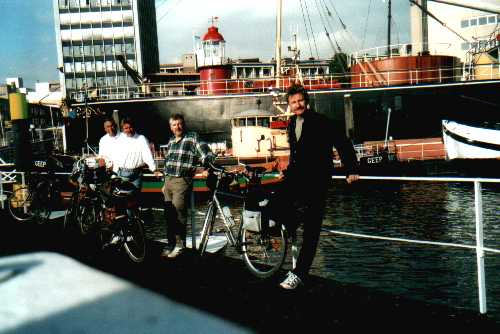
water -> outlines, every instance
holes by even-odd
[[[415,299],[478,311],[478,305],[476,254],[474,250],[363,239],[326,234],[322,236],[320,248],[311,272],[340,282],[353,284]],[[349,187],[340,183],[331,188],[323,227],[333,230],[390,237],[471,245],[475,244],[474,188],[472,184],[415,182],[406,183],[362,181],[357,186]],[[500,185],[483,185],[484,226],[485,246],[498,249],[500,241]],[[496,298],[500,291],[500,254],[485,253],[488,313],[500,319],[500,303]]]
[[[347,283],[413,299],[475,311],[479,311],[478,300],[476,256],[475,250],[356,238],[323,232],[311,273],[343,283]],[[329,191],[323,227],[330,230],[399,238],[470,245],[475,245],[474,184],[456,183],[405,182],[383,181],[362,181],[350,186],[341,181],[336,181]],[[485,247],[500,249],[500,184],[483,184],[483,210]],[[485,258],[488,314],[500,321],[500,302],[496,298],[500,293],[500,254],[486,252]],[[158,238],[165,238],[165,225],[158,222],[146,227],[148,235]],[[203,210],[203,201],[197,201],[197,210]],[[201,217],[197,216],[197,225],[201,224]],[[160,215],[155,221],[161,221]]]

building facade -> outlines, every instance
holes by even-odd
[[[117,56],[123,56],[124,61],[141,76],[146,74],[159,72],[159,58],[156,19],[155,0],[53,0],[60,81],[63,95],[70,98],[81,99],[80,91],[86,88],[93,94],[99,95],[108,94],[116,94],[115,98],[125,98],[129,93],[129,88],[135,86],[134,82],[128,75]],[[111,90],[104,87],[115,87]]]
[[[500,15],[467,8],[429,1],[427,4],[428,11],[433,14],[440,20],[444,22],[449,29],[444,26],[429,16],[427,25],[428,31],[428,35],[429,51],[433,54],[451,55],[460,58],[462,62],[467,62],[467,54],[481,47],[488,47],[488,43],[494,38],[500,26]],[[422,50],[422,11],[418,6],[411,4],[411,32],[413,49],[416,53]]]

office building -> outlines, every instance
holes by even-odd
[[[155,0],[53,0],[58,58],[61,86],[63,95],[70,98],[81,99],[81,88],[87,88],[90,95],[114,94],[113,98],[125,98],[129,96],[129,89],[137,84],[130,78],[117,57],[121,55],[126,62],[140,77],[150,73],[155,73],[159,71],[159,60],[155,4]]]

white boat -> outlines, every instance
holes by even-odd
[[[443,120],[442,123],[443,139],[445,147],[447,159],[500,159],[500,129],[494,129],[470,126],[447,120]]]

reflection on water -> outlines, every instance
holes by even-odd
[[[325,233],[321,237],[319,249],[312,268],[311,273],[343,283],[349,283],[415,299],[478,311],[476,254],[474,250],[355,238]],[[471,245],[475,245],[474,184],[454,183],[360,181],[354,185],[348,186],[338,180],[330,189],[325,216],[324,227],[333,230],[389,237]],[[500,184],[483,184],[483,208],[485,247],[500,249]],[[500,302],[496,298],[500,293],[500,254],[485,253],[488,314],[500,320]],[[157,223],[147,225],[148,235],[164,239],[166,229],[158,212],[155,216]],[[203,201],[197,201],[197,209],[201,211],[204,205]],[[198,215],[196,226],[200,226],[202,218]]]

